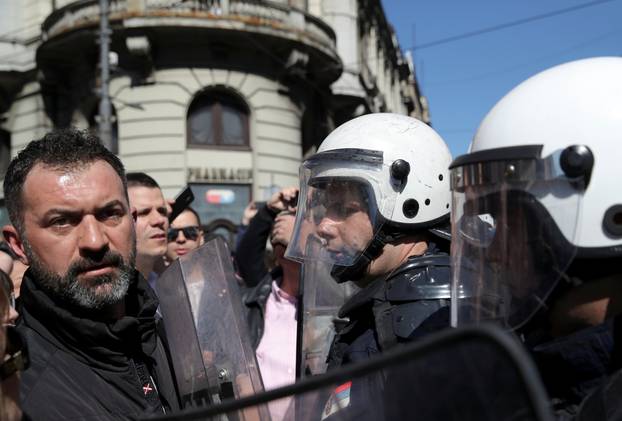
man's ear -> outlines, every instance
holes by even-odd
[[[21,238],[18,232],[13,225],[6,225],[2,227],[2,232],[5,239],[13,251],[18,257],[19,260],[26,265],[29,265],[28,259],[25,252],[23,243]]]

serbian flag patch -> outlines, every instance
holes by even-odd
[[[351,380],[341,385],[336,388],[329,398],[325,406],[321,420],[323,420],[336,413],[342,409],[347,408],[350,404],[350,393],[352,384]]]

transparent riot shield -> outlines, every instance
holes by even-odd
[[[211,240],[198,249],[176,260],[157,280],[157,292],[179,393],[184,408],[202,406],[254,394],[263,390],[262,382],[243,316],[242,303],[228,248],[222,238],[218,237]],[[261,406],[228,418],[232,420],[269,420],[268,412]]]
[[[335,335],[345,324],[347,320],[338,317],[339,310],[347,300],[360,289],[350,282],[339,284],[335,282],[330,273],[332,265],[319,261],[308,261],[303,264],[301,272],[301,282],[302,298],[299,310],[299,324],[297,374],[299,378],[324,373],[327,367],[327,356]]]
[[[361,421],[365,420],[470,421],[552,421],[553,417],[546,393],[533,364],[519,342],[510,334],[495,326],[482,325],[442,331],[404,347],[398,348],[362,363],[349,365],[322,375],[309,377],[293,385],[199,410],[158,418],[172,420],[210,420],[285,397],[294,397],[296,405],[287,419],[295,421],[310,420],[346,420]]]

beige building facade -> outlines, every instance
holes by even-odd
[[[298,168],[304,156],[311,154],[333,127],[361,114],[384,111],[408,114],[428,121],[426,101],[419,93],[412,61],[402,53],[379,0],[298,0],[280,1],[234,0],[192,1],[156,0],[114,0],[110,2],[111,48],[111,78],[109,91],[114,114],[112,150],[120,156],[128,171],[143,171],[158,180],[166,196],[173,197],[188,184],[194,189],[195,206],[208,230],[232,236],[248,201],[264,201],[278,188],[298,184]],[[72,126],[97,130],[99,94],[99,2],[95,0],[70,1],[8,0],[0,6],[0,173],[2,178],[9,160],[31,140],[54,128]],[[7,220],[3,210],[0,219]]]

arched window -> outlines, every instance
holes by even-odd
[[[238,147],[247,148],[249,144],[249,137],[248,108],[244,102],[236,96],[219,90],[209,90],[198,95],[190,105],[187,118],[187,141],[189,146],[226,147]]]

